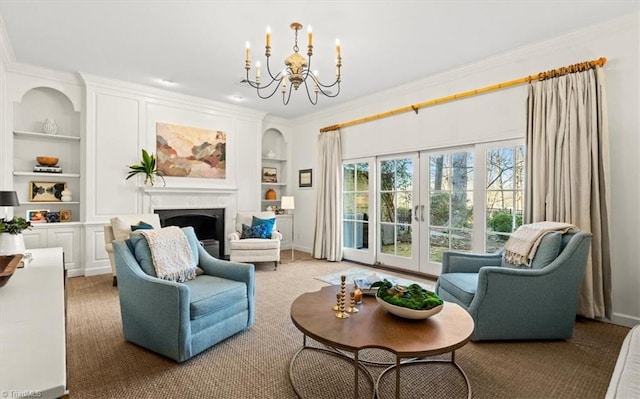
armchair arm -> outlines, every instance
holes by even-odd
[[[228,239],[229,241],[238,240],[240,239],[240,234],[237,232],[233,232],[229,234],[228,235]]]
[[[281,241],[282,239],[282,234],[278,231],[275,230],[272,232],[271,239],[276,239]]]
[[[126,339],[180,362],[190,357],[190,341],[191,333],[190,329],[189,290],[184,284],[168,281],[147,275],[141,270],[135,258],[123,241],[113,241],[115,259],[119,280],[118,289],[119,293],[124,335]]]
[[[443,252],[442,267],[441,273],[478,273],[481,267],[488,266],[500,266],[501,264],[503,251],[489,254],[477,254],[449,251]]]

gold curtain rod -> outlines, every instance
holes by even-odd
[[[584,62],[563,67],[513,80],[477,89],[442,97],[412,105],[406,106],[388,111],[345,122],[321,128],[319,132],[323,133],[379,119],[406,112],[413,111],[417,114],[419,109],[422,108],[447,102],[497,90],[525,83],[530,83],[535,80],[543,80],[571,73],[582,71],[599,66],[601,67],[605,65],[607,60],[604,56],[598,59]]]

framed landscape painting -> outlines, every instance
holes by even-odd
[[[157,122],[156,127],[157,168],[163,176],[226,179],[226,149],[227,135],[223,131]]]

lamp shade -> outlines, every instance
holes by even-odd
[[[14,191],[0,191],[0,206],[11,207],[18,206],[20,205],[18,197],[16,192]]]
[[[294,197],[292,196],[282,196],[281,199],[281,209],[287,210],[291,210],[295,209]]]

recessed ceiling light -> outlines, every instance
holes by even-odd
[[[245,98],[239,95],[234,95],[230,97],[230,99],[237,102],[241,102],[245,100]]]

